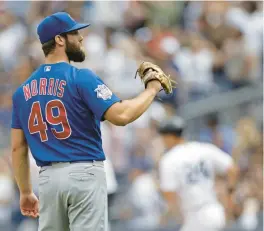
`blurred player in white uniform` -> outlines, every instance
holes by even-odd
[[[222,230],[225,226],[225,212],[223,207],[218,200],[214,186],[215,182],[215,176],[218,174],[224,174],[228,177],[226,183],[231,196],[237,180],[237,169],[234,164],[232,159],[228,154],[211,144],[196,142],[186,142],[182,136],[184,128],[184,121],[179,117],[174,117],[161,125],[159,130],[162,136],[167,152],[161,159],[159,172],[160,176],[160,187],[164,197],[168,205],[168,210],[167,215],[178,217],[180,215],[175,212],[177,207],[180,207],[180,213],[183,219],[183,223],[181,231],[217,231]]]

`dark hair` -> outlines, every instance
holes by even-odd
[[[244,1],[246,2],[242,2],[242,5],[247,12],[251,14],[255,12],[258,8],[258,1]]]
[[[47,42],[43,44],[42,45],[42,49],[44,53],[45,57],[46,57],[51,53],[53,52],[56,46],[55,38],[52,39]],[[62,37],[67,38],[67,34],[65,33],[66,34],[61,34]]]
[[[53,40],[50,40],[47,42],[43,44],[42,45],[42,49],[44,53],[45,57],[46,57],[55,49],[56,45],[55,38],[51,39]]]
[[[168,120],[161,123],[158,129],[159,133],[162,134],[172,134],[178,137],[182,137],[183,135],[184,130],[186,126],[185,122],[182,117],[176,116],[174,116]]]

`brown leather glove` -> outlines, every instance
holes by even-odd
[[[139,75],[146,88],[147,87],[147,83],[153,80],[157,80],[161,83],[162,87],[166,94],[171,94],[173,89],[176,87],[171,84],[173,83],[177,83],[171,79],[170,76],[165,74],[160,67],[150,62],[143,62],[141,64],[137,70],[135,77],[136,79],[137,74]]]

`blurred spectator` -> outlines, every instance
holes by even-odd
[[[262,32],[263,28],[263,2],[259,1],[240,1],[242,2],[233,3],[234,6],[229,8],[226,15],[226,19],[229,24],[241,30],[245,35],[246,46],[248,50],[253,54],[260,56],[262,52],[263,42],[262,43],[263,36]]]
[[[225,71],[227,75],[231,81],[233,85],[233,87],[237,87],[245,85],[251,82],[258,76],[253,72],[257,70],[256,69],[253,58],[248,52],[246,47],[245,40],[242,33],[239,29],[233,29],[229,38],[224,41],[223,48],[224,53],[226,57],[225,66]]]
[[[235,133],[232,128],[232,127],[225,125],[221,125],[218,116],[218,114],[210,114],[206,119],[206,127],[201,129],[200,134],[200,141],[204,142],[208,142],[213,144],[231,155],[232,153],[233,147],[235,140]]]
[[[179,68],[181,75],[183,84],[189,93],[188,99],[195,100],[203,98],[211,94],[215,87],[213,79],[213,73],[212,71],[214,62],[214,58],[213,54],[206,46],[204,40],[200,35],[196,34],[190,34],[189,41],[190,47],[185,47],[181,49],[176,54],[174,60],[175,63]]]
[[[1,32],[0,35],[0,58],[6,71],[8,71],[14,67],[14,65],[16,65],[18,60],[13,58],[16,57],[19,50],[23,44],[26,38],[26,29],[22,22],[17,19],[11,12],[5,11],[0,15]]]
[[[135,160],[131,171],[129,177],[131,181],[131,184],[128,196],[129,196],[132,210],[132,216],[130,219],[129,226],[136,230],[140,228],[151,230],[159,226],[160,218],[162,210],[162,201],[158,192],[158,188],[155,181],[154,176],[151,172],[150,166],[147,160],[143,158],[143,159],[139,158],[135,163]]]
[[[249,161],[251,157],[258,149],[261,144],[261,140],[264,138],[260,136],[260,134],[256,122],[250,117],[242,117],[237,123],[236,131],[237,135],[237,137],[235,145],[233,152],[233,157],[240,167],[242,171],[246,171],[247,170],[249,165]]]
[[[263,140],[258,146],[254,152],[253,152],[249,161],[248,169],[243,172],[240,182],[237,188],[235,196],[237,203],[235,212],[237,217],[241,217],[239,219],[241,226],[248,230],[254,230],[259,224],[258,217],[258,213],[263,210]]]
[[[208,1],[204,2],[203,10],[197,22],[198,24],[198,28],[205,37],[209,40],[219,49],[222,47],[222,44],[229,35],[230,29],[231,29],[225,22],[225,18],[226,12],[231,3],[232,2],[222,1]]]
[[[12,94],[11,90],[3,90],[3,94],[0,94],[0,105],[1,103],[0,112],[0,127],[1,127],[6,131],[8,130],[9,132],[9,123],[11,115],[11,110],[12,98]]]
[[[106,154],[107,158],[112,162],[115,173],[117,179],[117,183],[119,183],[120,179],[122,182],[124,177],[128,172],[129,164],[129,159],[131,152],[133,144],[134,146],[133,137],[133,130],[131,126],[119,127],[117,127],[107,122],[101,123],[101,127],[103,148],[103,149]]]
[[[146,9],[142,3],[143,2],[137,1],[131,1],[128,6],[128,7],[124,13],[124,17],[123,19],[125,28],[132,34],[138,29],[144,26],[145,26],[147,14],[146,13]]]
[[[12,201],[15,195],[14,193],[13,180],[10,169],[10,161],[7,155],[3,155],[5,156],[0,157],[0,230],[4,230],[11,231],[12,229],[11,217],[12,215]]]

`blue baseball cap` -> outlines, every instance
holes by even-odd
[[[64,12],[58,12],[56,13],[51,15],[43,19],[40,23],[37,28],[37,32],[41,43],[45,43],[52,39],[57,35],[61,35],[60,34],[82,29],[87,27],[91,24],[85,24],[76,22],[68,13]]]

